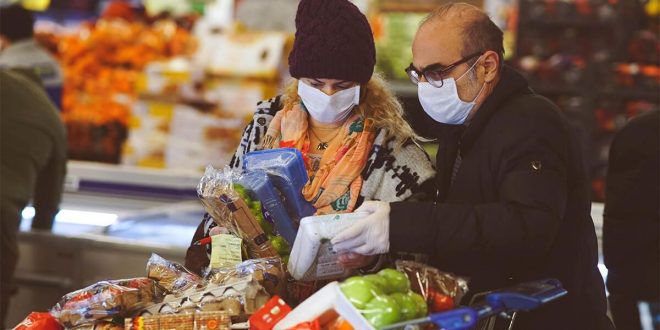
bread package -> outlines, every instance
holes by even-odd
[[[101,320],[129,316],[145,307],[156,303],[162,299],[163,294],[152,279],[146,278],[129,279],[110,281],[102,281],[63,296],[57,304],[51,309],[51,313],[56,317],[61,324],[68,328],[86,324],[91,324]]]

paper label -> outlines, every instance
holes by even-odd
[[[316,265],[316,278],[325,278],[337,276],[342,275],[345,271],[342,266],[338,262],[338,256],[336,252],[332,249],[332,245],[329,241],[321,244],[317,258]]]
[[[242,239],[239,238],[233,235],[225,234],[221,234],[212,236],[212,250],[210,264],[211,268],[232,267],[242,262]]]

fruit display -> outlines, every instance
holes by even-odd
[[[72,34],[50,34],[41,32],[38,39],[47,43],[60,63],[64,72],[62,103],[62,117],[67,127],[70,157],[76,159],[118,163],[121,151],[121,145],[126,137],[126,127],[130,118],[130,110],[137,97],[137,85],[144,69],[148,63],[181,55],[189,55],[194,51],[195,43],[189,32],[179,27],[172,21],[159,21],[151,25],[121,20],[112,20],[100,19],[95,23],[84,23]]]
[[[340,286],[342,293],[373,327],[380,328],[395,323],[423,317],[428,314],[428,307],[425,299],[421,295],[410,290],[411,284],[405,273],[392,269],[384,269],[376,274],[352,277],[343,282]]]

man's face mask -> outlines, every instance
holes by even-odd
[[[442,79],[441,87],[436,87],[427,82],[418,82],[418,96],[421,104],[425,112],[436,121],[441,123],[457,125],[463,124],[474,107],[476,99],[480,96],[485,86],[485,82],[482,86],[479,92],[472,101],[468,102],[462,101],[459,97],[456,82],[466,76],[476,65],[479,61],[479,59],[457,79],[451,78]]]
[[[313,119],[319,122],[328,124],[342,122],[348,118],[354,106],[359,104],[360,89],[359,85],[337,92],[332,95],[328,95],[318,89],[308,85],[299,79],[298,90],[298,94],[302,101],[305,108]]]

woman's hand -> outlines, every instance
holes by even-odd
[[[340,264],[343,268],[353,270],[363,268],[375,264],[375,263],[379,255],[372,255],[368,256],[350,252],[338,255],[338,260]]]

